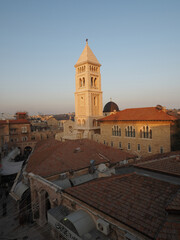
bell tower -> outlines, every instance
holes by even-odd
[[[75,66],[76,72],[75,79],[76,83],[75,102],[75,115],[76,129],[82,131],[84,135],[82,136],[87,137],[88,131],[92,131],[99,128],[97,125],[97,119],[103,117],[102,108],[102,99],[101,82],[101,78],[100,69],[101,65],[90,48],[88,44],[88,40],[86,38],[86,45]]]

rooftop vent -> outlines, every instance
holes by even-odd
[[[101,219],[97,219],[97,229],[104,234],[107,235],[110,233],[109,223]]]
[[[106,165],[104,164],[100,164],[98,167],[98,171],[102,173],[106,171],[107,169]]]
[[[94,173],[96,169],[94,165],[95,165],[95,160],[91,159],[93,160],[90,160],[90,162],[89,173],[92,174]]]
[[[156,109],[161,110],[164,108],[160,105],[156,105]]]
[[[76,153],[81,151],[81,149],[82,148],[78,147],[74,149],[74,153]]]

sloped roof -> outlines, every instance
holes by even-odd
[[[167,113],[162,110],[157,109],[159,108],[153,107],[148,107],[144,108],[132,108],[123,110],[116,113],[103,118],[98,121],[104,122],[109,121],[173,121],[177,120],[177,118],[173,116],[168,115]]]
[[[114,176],[106,178],[102,178],[71,188],[65,190],[65,192],[89,205],[122,223],[138,231],[152,239],[156,239],[157,234],[159,233],[159,229],[163,226],[167,216],[166,209],[165,209],[167,205],[171,200],[175,193],[176,194],[180,186],[179,186],[141,175],[133,174],[123,175]]]
[[[0,120],[0,125],[9,124],[9,123],[12,124],[30,124],[30,122],[26,119],[12,119],[10,120]]]
[[[134,155],[124,152],[118,149],[112,148],[96,142],[87,139],[75,140],[71,140],[63,142],[58,141],[54,139],[47,139],[49,140],[42,141],[37,144],[34,151],[30,157],[28,162],[26,171],[45,177],[50,176],[72,170],[74,171],[89,167],[90,165],[90,160],[95,160],[95,165],[108,162],[113,163],[118,163],[119,161],[129,159],[135,157]]]
[[[136,167],[145,169],[158,172],[180,177],[180,159],[179,159],[175,156],[173,157],[158,159],[156,159],[142,162],[142,163],[135,164]]]
[[[70,118],[71,117],[67,114],[61,114],[57,115],[53,115],[53,117],[57,120],[69,120]]]
[[[165,222],[165,223],[160,231],[160,233],[158,235],[157,240],[176,240],[180,239],[180,223],[178,222],[174,223],[176,222]]]
[[[76,68],[77,66],[85,63],[91,63],[96,65],[101,66],[101,65],[94,54],[90,48],[88,44],[88,42],[86,42],[86,45],[76,64],[75,65]]]
[[[175,211],[173,210],[178,211],[180,211],[180,191],[179,191],[175,198],[173,200],[167,207],[166,209],[170,211]]]

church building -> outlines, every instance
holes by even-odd
[[[101,76],[100,69],[101,65],[88,45],[88,40],[86,40],[86,44],[84,49],[75,65],[75,121],[68,120],[64,124],[64,132],[56,135],[56,140],[72,140],[86,138],[91,139],[100,143],[124,150],[137,155],[140,157],[155,154],[169,152],[171,151],[171,127],[177,119],[174,117],[169,115],[165,108],[159,105],[155,107],[126,109],[120,111],[118,105],[111,101],[106,104],[103,110],[101,83]]]
[[[64,128],[64,134],[63,139],[67,139],[90,138],[91,139],[94,133],[98,133],[100,128],[98,124],[97,120],[103,117],[102,108],[103,110],[102,101],[101,80],[101,76],[100,69],[101,65],[94,54],[90,48],[88,44],[88,40],[86,40],[86,45],[83,51],[74,67],[76,71],[75,78],[75,122],[69,121],[65,124]]]

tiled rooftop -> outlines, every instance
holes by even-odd
[[[127,109],[120,111],[116,113],[103,118],[98,121],[102,121],[100,122],[108,121],[173,121],[177,120],[177,118],[173,116],[168,115],[167,113],[162,110],[160,110],[155,107],[148,107],[146,108],[135,108]]]
[[[0,125],[9,124],[7,123],[14,124],[30,124],[30,122],[26,119],[12,119],[10,120],[0,120]]]
[[[118,149],[115,149],[93,141],[86,139],[61,142],[57,141],[53,139],[48,140],[44,141],[38,143],[28,162],[26,170],[28,172],[32,172],[35,174],[42,176],[51,176],[56,174],[65,172],[71,170],[76,171],[90,166],[90,160],[95,160],[95,165],[102,163],[106,163],[108,162],[112,163],[116,163],[122,160],[129,159],[134,157],[134,155],[124,152]]]
[[[180,192],[177,193],[179,194],[175,195],[177,196],[173,198],[172,202],[168,205],[166,209],[172,211],[176,210],[174,211],[180,211]]]
[[[158,235],[157,240],[179,240],[180,238],[180,223],[166,222]]]
[[[165,209],[171,200],[172,196],[179,190],[179,186],[158,180],[152,178],[139,175],[135,174],[131,174],[127,175],[124,175],[98,179],[85,184],[80,185],[72,188],[66,189],[65,192],[78,199],[84,202],[94,208],[102,212],[147,236],[153,239],[155,239],[160,229],[163,225],[166,219],[167,213]]]
[[[145,169],[149,170],[163,173],[175,176],[180,176],[180,156],[175,156],[173,157],[166,157],[166,158],[150,160],[146,162],[142,162],[134,165],[136,166],[136,167]]]

